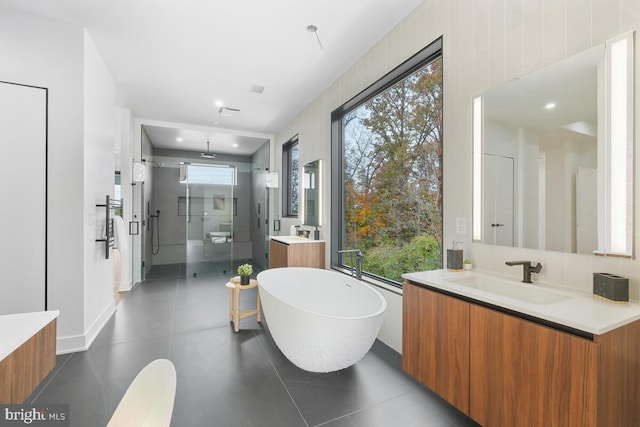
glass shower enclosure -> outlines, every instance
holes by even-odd
[[[178,199],[178,215],[183,216],[186,223],[186,276],[210,275],[214,274],[235,275],[233,270],[234,236],[234,216],[237,216],[237,200],[234,196],[234,188],[237,182],[237,172],[236,167],[229,165],[220,165],[184,163],[180,166],[180,180],[185,186],[185,196]]]

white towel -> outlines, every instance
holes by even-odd
[[[127,240],[128,235],[127,235],[123,219],[121,216],[114,216],[115,240],[115,247],[121,250],[121,252],[128,249],[128,245]]]

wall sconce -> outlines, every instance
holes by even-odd
[[[268,172],[266,175],[266,187],[269,188],[278,188],[278,185],[279,175],[277,171],[272,171],[274,172]]]
[[[315,173],[313,172],[305,172],[303,178],[303,188],[306,189],[315,189]]]
[[[146,174],[146,166],[144,163],[135,161],[133,162],[132,173],[132,181],[135,182],[145,182]]]
[[[320,228],[323,224],[323,220],[324,211],[323,200],[324,198],[322,193],[323,185],[322,187],[323,179],[323,160],[319,159],[318,162],[318,184],[319,182],[318,189],[318,225]]]
[[[482,241],[482,197],[483,175],[482,171],[483,151],[483,127],[482,104],[482,97],[478,96],[473,99],[473,187],[472,204],[473,208],[472,218],[473,240]]]
[[[633,31],[606,42],[606,81],[607,95],[605,167],[605,198],[606,202],[605,217],[606,223],[605,254],[609,255],[632,256],[633,240],[632,220],[633,210],[633,95]]]

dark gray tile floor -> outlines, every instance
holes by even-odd
[[[357,364],[344,370],[327,374],[316,374],[303,371],[291,364],[280,352],[271,339],[266,323],[258,324],[254,317],[242,320],[240,333],[234,333],[228,321],[228,291],[224,284],[230,276],[200,268],[201,275],[187,277],[184,265],[154,267],[147,279],[125,297],[113,316],[88,351],[58,356],[57,366],[27,401],[40,404],[65,403],[70,405],[70,425],[80,427],[105,426],[133,377],[147,364],[157,358],[167,358],[174,363],[177,373],[177,387],[172,426],[268,427],[303,426],[353,427],[414,426],[473,426],[477,425],[402,371],[400,355],[382,343],[377,341],[370,352]],[[256,293],[252,290],[243,292],[241,304],[248,309],[255,304]]]

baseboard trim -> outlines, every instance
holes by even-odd
[[[56,341],[56,354],[59,355],[77,352],[87,351],[99,333],[104,327],[116,310],[116,306],[115,301],[112,301],[96,319],[83,335],[77,335],[62,337],[58,337]]]
[[[122,281],[119,287],[118,292],[127,292],[131,290],[132,288],[132,283],[130,279],[129,281],[123,284]]]

